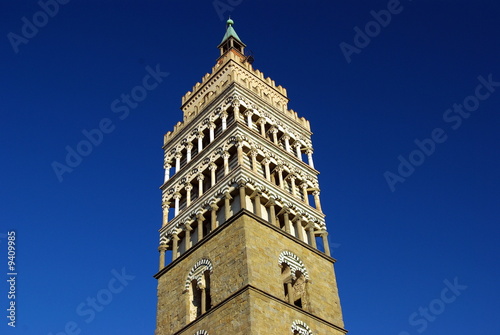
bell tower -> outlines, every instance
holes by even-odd
[[[285,89],[252,67],[251,59],[245,55],[245,46],[233,28],[234,22],[228,19],[225,36],[219,45],[220,55],[214,67],[182,99],[183,120],[164,136],[164,159],[165,177],[162,189],[163,222],[160,231],[158,286],[157,322],[155,335],[275,335],[345,334],[334,269],[335,260],[330,255],[325,218],[321,208],[318,174],[313,162],[310,123],[287,106],[289,100]]]

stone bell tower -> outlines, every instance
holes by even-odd
[[[156,335],[242,335],[345,334],[334,269],[335,260],[330,256],[325,219],[321,209],[318,171],[314,168],[310,126],[308,121],[287,108],[287,91],[252,67],[253,58],[245,55],[245,46],[234,29],[232,20],[228,20],[226,32],[219,46],[220,55],[211,71],[182,98],[183,120],[164,136],[164,156],[165,178],[162,187],[163,222],[160,232],[160,258],[159,271],[155,276],[158,281],[158,294]]]

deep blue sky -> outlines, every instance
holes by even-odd
[[[281,1],[232,0],[236,31],[255,56],[254,66],[289,90],[290,107],[312,122],[315,165],[319,169],[322,201],[327,217],[345,322],[350,334],[393,335],[499,334],[500,288],[495,282],[499,275],[499,160],[500,86],[479,90],[480,94],[491,93],[465,118],[447,110],[455,104],[473,103],[479,76],[500,83],[500,6],[495,0],[457,1],[403,0],[388,24],[347,61],[339,46],[343,42],[354,45],[355,27],[362,29],[374,19],[370,12],[386,9],[389,1]],[[154,334],[156,309],[157,231],[161,224],[162,138],[181,118],[180,99],[214,64],[225,27],[211,1],[70,1],[15,52],[7,36],[11,32],[21,36],[24,16],[31,22],[41,8],[36,1],[1,1],[0,6],[1,144],[0,278],[6,277],[6,231],[16,229],[18,254],[18,322],[15,331],[6,325],[6,312],[1,312],[1,334],[45,335],[60,332],[72,320],[84,334]],[[81,131],[95,129],[103,119],[111,119],[113,129],[60,183],[51,165],[55,161],[64,163],[67,145],[74,149],[85,138]],[[157,66],[170,75],[122,120],[109,108],[112,102],[141,83],[148,66]],[[387,171],[397,174],[400,154],[406,160],[417,147],[414,141],[428,139],[437,127],[444,132],[431,155],[392,191],[383,175]],[[90,314],[79,315],[75,309],[109,285],[113,270],[123,270],[134,278],[89,322]],[[447,280],[466,287],[455,298],[449,291],[444,304],[441,295]],[[7,287],[3,278],[0,285],[0,311],[7,308]],[[424,317],[420,308],[430,308],[435,313]]]

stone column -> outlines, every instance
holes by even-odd
[[[197,177],[198,183],[198,197],[201,197],[203,194],[203,184],[204,176],[203,174],[199,174]]]
[[[203,238],[203,225],[204,217],[200,212],[197,216],[197,234],[198,242],[200,242]]]
[[[301,146],[301,145],[297,140],[294,144],[294,145],[296,149],[296,155],[298,159],[302,161]]]
[[[179,209],[181,194],[177,192],[173,196],[175,200],[175,208],[174,212],[175,218],[179,213]]]
[[[292,304],[294,303],[293,298],[293,287],[290,279],[287,283],[288,297],[288,303]]]
[[[176,161],[176,173],[179,172],[180,168],[180,161],[182,157],[182,153],[181,152],[177,152],[175,155]]]
[[[222,127],[222,131],[225,131],[227,128],[227,123],[228,113],[225,111],[221,113]]]
[[[186,248],[186,252],[191,246],[191,236],[192,226],[191,228],[190,223],[186,223],[185,226],[185,237],[186,243],[185,241]]]
[[[315,204],[315,208],[321,212],[322,212],[322,210],[319,195],[319,190],[315,190],[313,193]]]
[[[294,219],[295,226],[297,231],[298,235],[297,237],[302,241],[304,241],[303,230],[302,225],[302,221],[299,215],[297,215]]]
[[[213,187],[216,183],[216,172],[217,166],[216,164],[212,162],[209,166],[209,170],[211,171],[211,187]]]
[[[174,233],[172,238],[173,242],[172,253],[172,261],[173,261],[177,258],[178,248],[178,244],[179,238],[177,234],[178,233]]]
[[[287,134],[286,133],[283,137],[285,144],[285,150],[288,152],[290,152],[290,144],[289,139],[290,141],[290,136]]]
[[[170,202],[165,201],[165,202],[162,203],[163,214],[162,227],[166,225],[168,222],[168,215],[170,206]]]
[[[234,101],[232,104],[233,108],[234,116],[235,123],[236,122],[240,120],[240,102],[238,101]]]
[[[242,139],[238,139],[237,142],[236,147],[237,145],[237,157],[238,165],[242,166],[243,164],[243,141]]]
[[[279,228],[279,225],[276,220],[275,204],[275,199],[271,197],[267,203],[266,206],[269,206],[270,210],[270,223],[275,226],[278,226]]]
[[[193,145],[192,143],[188,143],[186,147],[187,153],[187,163],[189,163],[191,161],[192,157],[192,151]]]
[[[187,183],[185,187],[186,193],[186,207],[190,205],[191,203],[191,191],[193,188],[193,186],[189,183]]]
[[[258,151],[256,149],[252,149],[250,152],[251,157],[252,161],[252,169],[254,173],[258,173],[257,164],[257,160],[256,158],[258,154]]]
[[[292,196],[296,197],[297,196],[296,191],[296,187],[295,183],[296,177],[295,175],[291,174],[289,177],[291,184],[291,190]]]
[[[301,186],[303,194],[304,202],[308,205],[309,205],[308,192],[308,187],[307,182],[304,181],[300,186]]]
[[[224,198],[225,216],[225,220],[227,221],[231,216],[231,206],[230,201],[232,198],[229,191],[226,191],[224,194],[225,197]]]
[[[266,123],[264,118],[261,117],[257,122],[259,124],[260,128],[260,130],[261,136],[265,137],[265,123]]]
[[[169,163],[165,163],[164,166],[165,170],[164,183],[165,183],[169,180],[170,176],[170,172],[171,164]]]
[[[158,249],[160,254],[159,261],[159,270],[162,270],[165,266],[165,254],[168,247],[167,245],[161,244]]]
[[[277,136],[278,130],[276,127],[272,127],[271,130],[273,142],[277,145],[278,145],[278,140]]]
[[[198,140],[198,153],[200,153],[203,149],[203,140],[204,134],[201,132],[199,132],[197,136]]]
[[[290,224],[289,215],[288,209],[284,208],[283,211],[284,222],[285,230],[287,233],[291,233],[291,228]]]
[[[201,291],[201,314],[205,314],[206,310],[206,291],[204,286],[203,285],[199,285],[199,287]]]
[[[313,151],[312,148],[308,148],[307,147],[306,152],[308,159],[308,163],[310,167],[314,169],[314,164],[312,155]]]
[[[215,131],[216,125],[212,122],[210,122],[209,127],[209,135],[210,143],[213,142],[215,135]]]
[[[251,129],[253,128],[253,124],[252,119],[253,112],[251,110],[247,110],[245,113],[245,115],[247,118],[247,126]]]
[[[217,210],[220,208],[214,203],[213,202],[210,206],[211,210],[211,229],[212,231],[217,228]]]
[[[279,185],[282,189],[286,188],[284,187],[283,172],[283,167],[282,165],[278,165],[276,169],[277,169],[279,181]]]
[[[313,248],[317,248],[315,237],[314,226],[312,223],[309,223],[306,227],[308,233],[309,243]]]
[[[331,255],[328,238],[328,232],[324,231],[322,231],[321,234],[322,239],[325,253],[326,255],[331,256]]]
[[[258,217],[262,217],[261,208],[261,195],[260,191],[255,191],[254,194],[254,203],[255,213]]]
[[[224,151],[223,155],[224,163],[224,174],[225,176],[229,174],[229,161],[230,155],[228,151]]]
[[[272,180],[270,178],[270,160],[267,156],[262,162],[264,164],[265,168],[265,177],[268,181]]]
[[[246,183],[247,182],[241,181],[239,183],[239,188],[240,204],[240,208],[242,209],[246,209],[246,191],[245,187]]]

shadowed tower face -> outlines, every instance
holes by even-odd
[[[183,120],[164,136],[164,157],[165,177],[162,192],[163,222],[160,231],[160,258],[159,271],[155,276],[158,280],[158,295],[156,335],[180,334],[184,335],[317,334],[345,334],[333,265],[335,260],[330,256],[325,219],[321,209],[318,173],[313,164],[310,123],[288,107],[287,91],[252,67],[252,58],[245,55],[245,46],[234,29],[232,20],[228,20],[225,36],[219,45],[220,55],[211,71],[182,98]]]

